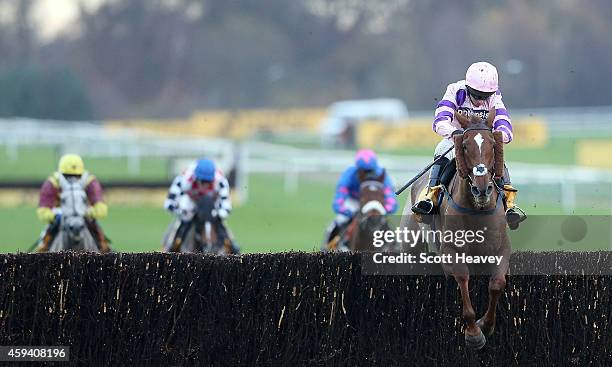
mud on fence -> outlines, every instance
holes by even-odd
[[[511,276],[499,306],[497,330],[482,352],[470,353],[464,350],[459,292],[453,280],[438,276],[361,276],[359,255],[287,253],[222,258],[210,256],[154,254],[120,254],[98,255],[72,254],[0,255],[0,345],[67,345],[71,347],[71,365],[107,366],[198,365],[348,366],[465,365],[529,365],[548,366],[571,365],[611,365],[612,332],[609,326],[612,313],[612,277],[599,275],[579,276]],[[514,254],[512,261],[513,267],[538,264],[547,256],[576,265],[590,261],[612,265],[612,254],[603,253],[583,253]],[[478,315],[486,309],[487,279],[479,278],[472,284],[472,296]]]

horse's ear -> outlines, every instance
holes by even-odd
[[[492,128],[494,119],[495,119],[496,114],[496,110],[495,107],[491,107],[489,111],[488,116],[486,120],[486,125],[488,128]]]
[[[465,129],[469,126],[469,121],[468,117],[467,117],[458,111],[455,111],[454,115],[455,119],[459,122],[462,128]]]
[[[377,181],[381,182],[382,183],[386,182],[385,181],[386,173],[385,169],[383,169],[381,174],[378,176]]]
[[[366,177],[364,171],[360,170],[358,170],[358,178],[360,183],[365,181]]]

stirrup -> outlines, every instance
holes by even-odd
[[[506,218],[508,225],[511,230],[514,230],[518,228],[520,223],[525,220],[527,216],[526,215],[524,211],[517,206],[515,206],[515,207],[507,209],[506,212]]]

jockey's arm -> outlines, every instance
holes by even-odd
[[[434,120],[432,126],[432,130],[445,138],[449,138],[453,132],[457,130],[457,127],[451,124],[455,112],[457,108],[456,93],[453,87],[453,83],[448,87],[441,101],[437,105],[434,115]]]
[[[218,198],[216,202],[217,217],[221,219],[226,219],[229,215],[232,209],[232,206],[230,196],[230,189],[228,181],[224,176],[220,176],[216,182],[216,187]]]
[[[55,214],[52,209],[55,207],[59,193],[59,189],[55,186],[53,184],[49,178],[42,184],[39,195],[39,202],[37,210],[37,215],[39,219],[43,222],[47,223],[51,223],[55,218]]]
[[[350,216],[348,212],[349,211],[344,205],[346,201],[349,197],[349,189],[350,181],[351,177],[348,170],[342,174],[337,184],[336,191],[332,207],[335,213]]]
[[[501,92],[500,94],[495,94],[493,102],[494,104],[496,113],[493,125],[493,130],[502,132],[503,140],[505,144],[510,143],[513,139],[513,129],[510,117],[506,108],[502,100]]]
[[[169,189],[167,197],[164,203],[164,207],[168,212],[174,213],[178,207],[178,202],[179,198],[183,193],[182,184],[183,180],[183,176],[179,174],[173,181]]]
[[[384,187],[385,201],[384,206],[388,214],[393,214],[397,209],[398,205],[393,184],[393,183],[388,173],[385,177]]]
[[[87,213],[88,217],[95,219],[102,219],[108,215],[108,208],[104,201],[103,194],[103,190],[101,185],[99,181],[93,176],[91,176],[91,180],[87,185],[85,190],[88,200],[91,205]]]

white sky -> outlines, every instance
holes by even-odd
[[[33,21],[37,26],[39,32],[43,40],[50,40],[63,31],[67,30],[69,26],[73,24],[78,15],[77,0],[38,0],[33,11]],[[88,7],[95,7],[106,0],[80,0]]]

